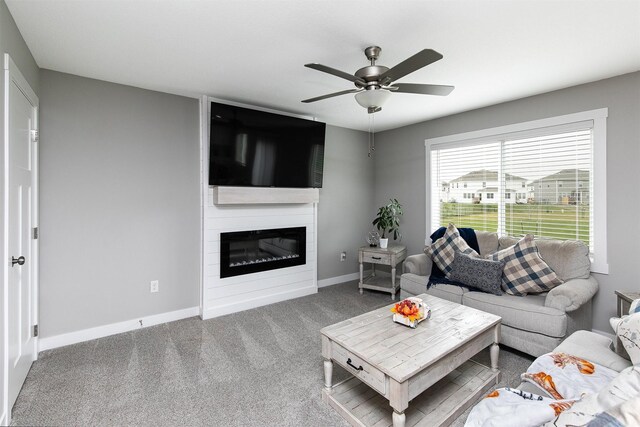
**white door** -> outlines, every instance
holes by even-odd
[[[8,387],[7,406],[10,412],[32,364],[37,355],[34,327],[37,316],[36,312],[37,248],[34,232],[37,221],[37,121],[38,103],[37,98],[8,56],[5,54],[5,91],[6,101],[5,121],[8,149],[8,246],[9,256],[7,300]]]

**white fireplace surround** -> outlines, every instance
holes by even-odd
[[[212,98],[203,97],[201,101],[201,204],[202,208],[201,273],[201,318],[206,319],[307,295],[317,293],[317,204],[319,200],[319,189],[216,187],[208,185],[209,147],[209,108]],[[220,278],[220,233],[225,232],[278,228],[306,226],[306,264],[297,266],[225,278]]]

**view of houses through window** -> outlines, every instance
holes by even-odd
[[[503,235],[519,236],[533,233],[536,237],[581,240],[591,247],[593,232],[593,214],[591,205],[593,186],[592,133],[590,129],[524,138],[506,138],[502,140],[461,144],[442,144],[431,149],[431,220],[433,229],[452,223],[459,227],[471,227],[477,230],[496,231]]]

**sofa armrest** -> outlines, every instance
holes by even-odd
[[[432,261],[425,253],[418,254],[412,255],[406,258],[403,264],[403,273],[411,273],[422,276],[427,276],[431,275]]]
[[[598,290],[598,281],[592,276],[586,279],[571,279],[549,291],[545,300],[545,306],[557,309],[566,312],[571,312],[576,310],[591,300]]]

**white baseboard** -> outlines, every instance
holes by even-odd
[[[352,273],[348,274],[329,278],[326,279],[318,280],[318,287],[325,287],[354,280],[359,280],[359,273]]]
[[[138,318],[130,320],[102,326],[77,331],[39,339],[39,351],[43,351],[91,340],[160,324],[197,316],[201,313],[199,307],[192,307],[190,308]]]
[[[318,281],[318,288],[330,286],[346,282],[360,279],[359,272],[323,279]],[[372,270],[368,269],[363,271],[363,275],[365,279],[372,274]],[[391,276],[388,272],[376,271],[376,274],[387,275]]]
[[[287,300],[314,294],[318,292],[317,288],[315,285],[294,290],[252,299],[243,300],[236,303],[222,306],[215,306],[204,311],[202,318],[204,320],[225,315],[263,306]]]

